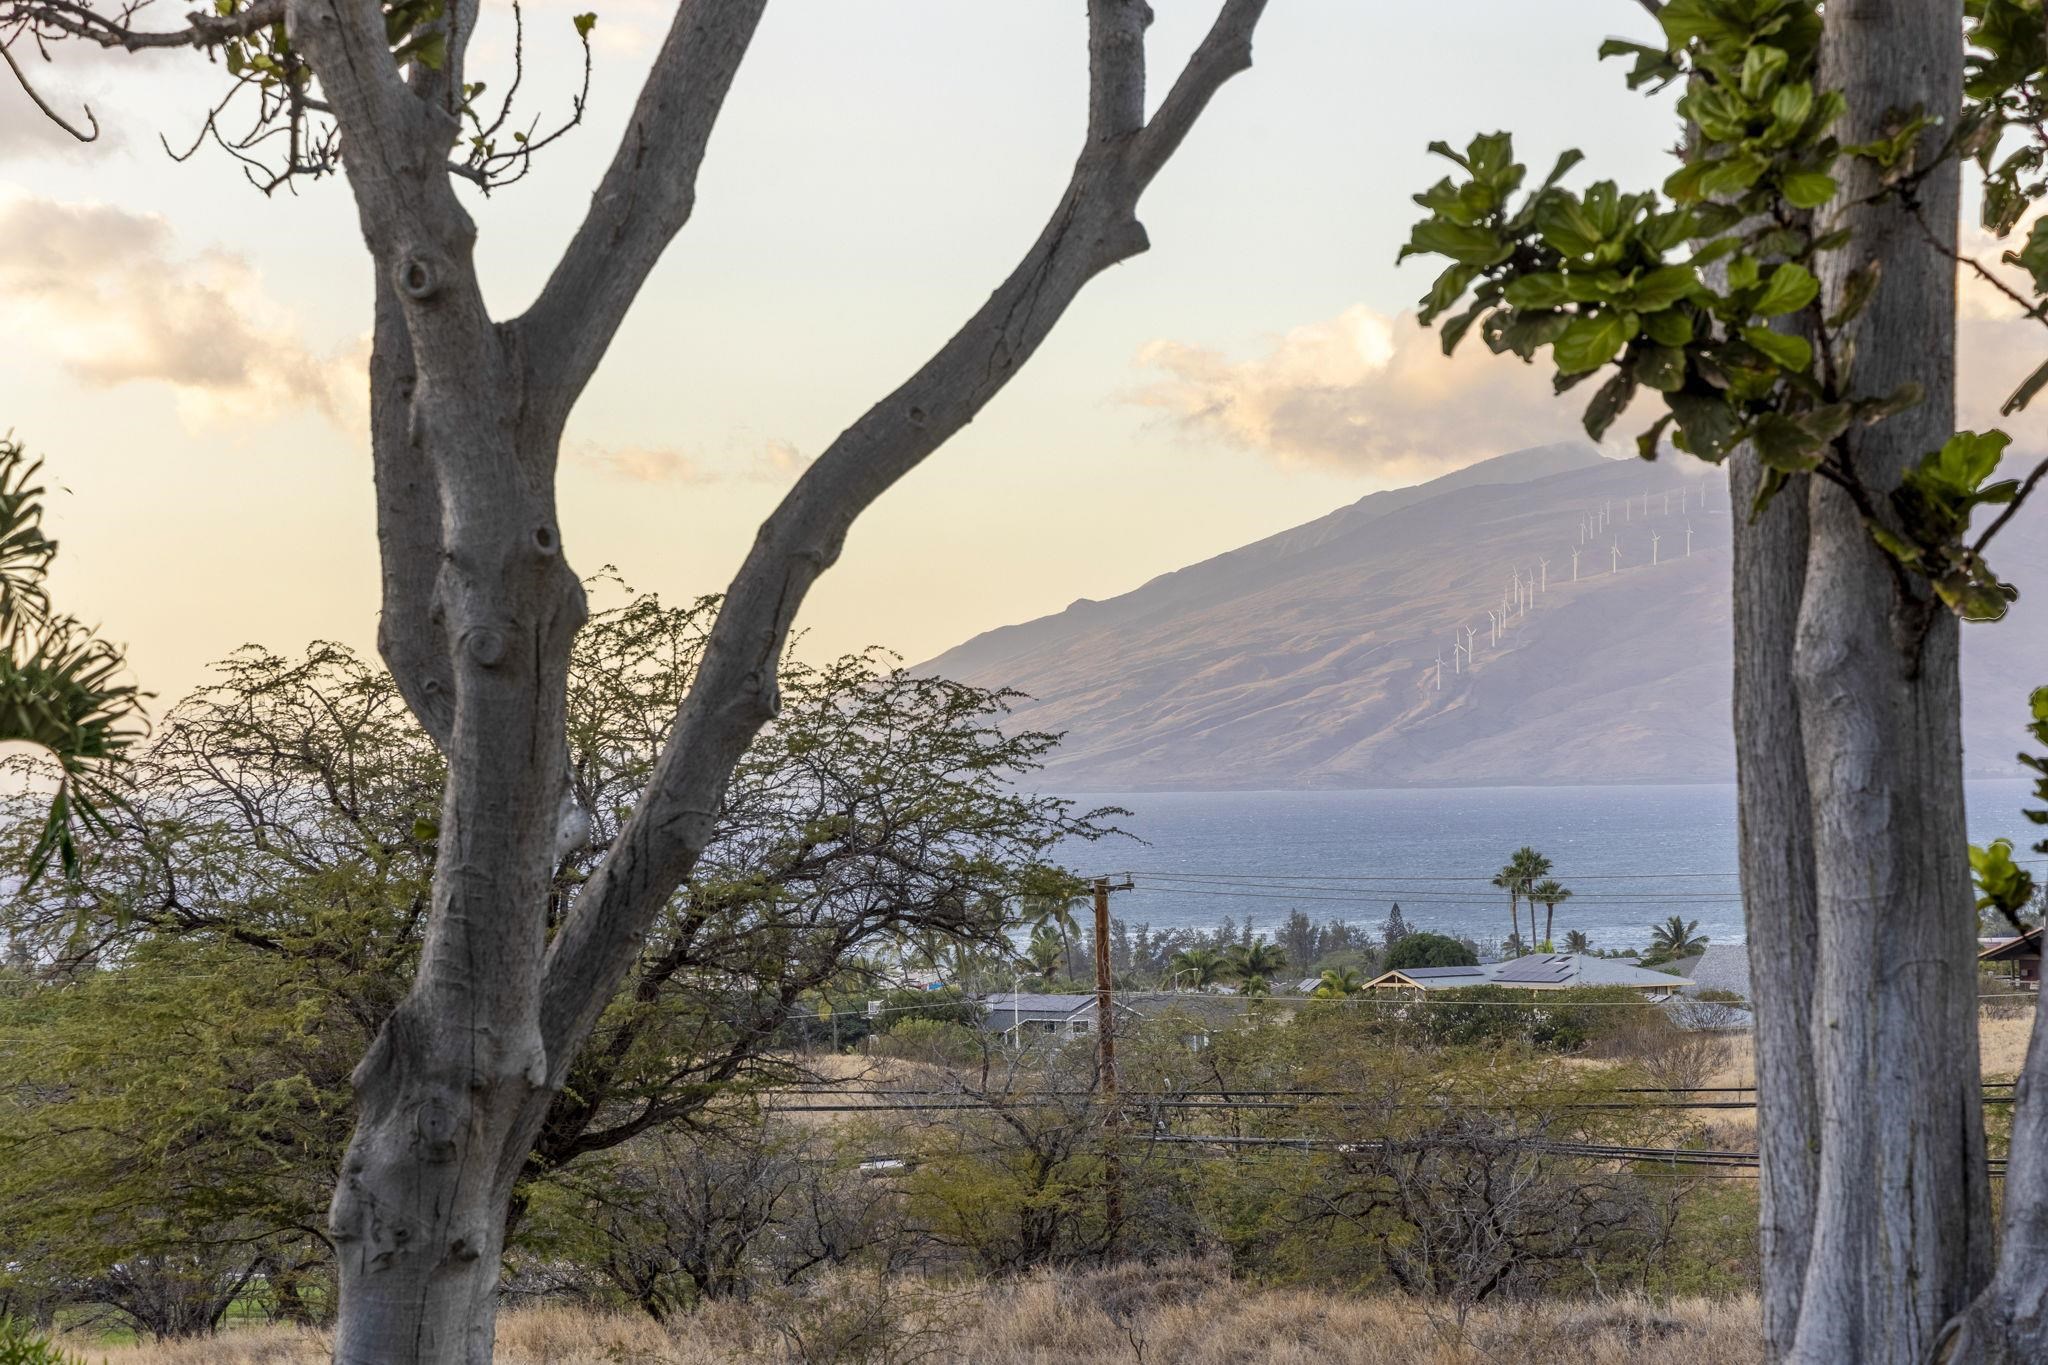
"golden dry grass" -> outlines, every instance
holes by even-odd
[[[1030,1278],[1003,1286],[934,1291],[905,1280],[878,1294],[872,1282],[789,1305],[719,1305],[663,1329],[644,1317],[602,1314],[560,1305],[512,1309],[500,1320],[499,1365],[853,1365],[856,1361],[898,1365],[1081,1365],[1466,1365],[1470,1362],[1568,1362],[1572,1365],[1749,1365],[1761,1359],[1754,1300],[1650,1302],[1636,1298],[1483,1307],[1458,1324],[1452,1315],[1407,1299],[1251,1288],[1230,1283],[1203,1267],[1184,1266]],[[322,1334],[282,1326],[233,1330],[212,1341],[91,1351],[110,1365],[325,1365],[328,1342]],[[904,1300],[896,1310],[876,1308],[894,1294]]]

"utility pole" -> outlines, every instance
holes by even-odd
[[[1093,880],[1097,1006],[1098,1068],[1107,1117],[1104,1161],[1106,1222],[1112,1243],[1117,1239],[1122,1217],[1121,1165],[1118,1150],[1121,1127],[1115,1057],[1113,985],[1110,960],[1109,896],[1112,890],[1130,890],[1133,885],[1128,878],[1114,887],[1107,877],[1098,877]]]

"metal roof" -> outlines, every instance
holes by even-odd
[[[1574,959],[1568,955],[1534,955],[1518,959],[1502,967],[1491,976],[1495,983],[1541,984],[1561,984],[1574,976]]]
[[[1367,984],[1399,984],[1388,979],[1398,977],[1429,991],[1492,984],[1524,989],[1560,989],[1580,987],[1620,985],[1648,991],[1669,991],[1694,984],[1690,979],[1643,968],[1631,960],[1572,954],[1542,954],[1469,968],[1437,968],[1395,969]]]

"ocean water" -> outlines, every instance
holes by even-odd
[[[1111,913],[1133,925],[1216,927],[1227,917],[1273,935],[1293,911],[1377,927],[1396,902],[1410,926],[1497,944],[1508,932],[1508,898],[1488,883],[1513,850],[1528,843],[1553,859],[1555,877],[1576,892],[1556,910],[1555,935],[1580,928],[1601,948],[1645,947],[1653,926],[1678,913],[1717,943],[1741,942],[1744,936],[1737,870],[1735,789],[1731,784],[1356,791],[1304,791],[1087,794],[1081,804],[1123,806],[1133,813],[1115,822],[1135,837],[1064,847],[1060,860],[1088,875],[1128,873],[1135,888],[1115,894]],[[2015,779],[1968,782],[1968,828],[1972,843],[2007,835],[2024,850],[2043,833],[2021,817],[2029,784]]]

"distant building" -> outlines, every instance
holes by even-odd
[[[981,1025],[986,1031],[1000,1034],[1018,1043],[1048,1037],[1072,1037],[1093,1032],[1097,1021],[1097,996],[1083,993],[1041,994],[994,993],[979,1000],[982,1010]],[[1120,1022],[1137,1017],[1137,1012],[1120,1002],[1113,1005]]]
[[[2038,990],[2041,982],[2041,955],[2042,927],[2034,927],[2021,936],[1994,941],[1980,951],[1979,960],[1982,965],[2002,967],[2015,987],[2026,990]]]
[[[1535,954],[1505,961],[1468,967],[1426,967],[1389,971],[1367,983],[1365,989],[1376,994],[1415,994],[1488,985],[1530,991],[1551,991],[1591,987],[1623,986],[1642,991],[1647,996],[1660,997],[1695,983],[1689,978],[1643,968],[1622,960],[1579,954]]]
[[[1695,957],[1671,964],[1694,983],[1685,993],[1694,994],[1704,991],[1725,991],[1747,1001],[1751,998],[1749,961],[1746,944],[1714,944]]]

